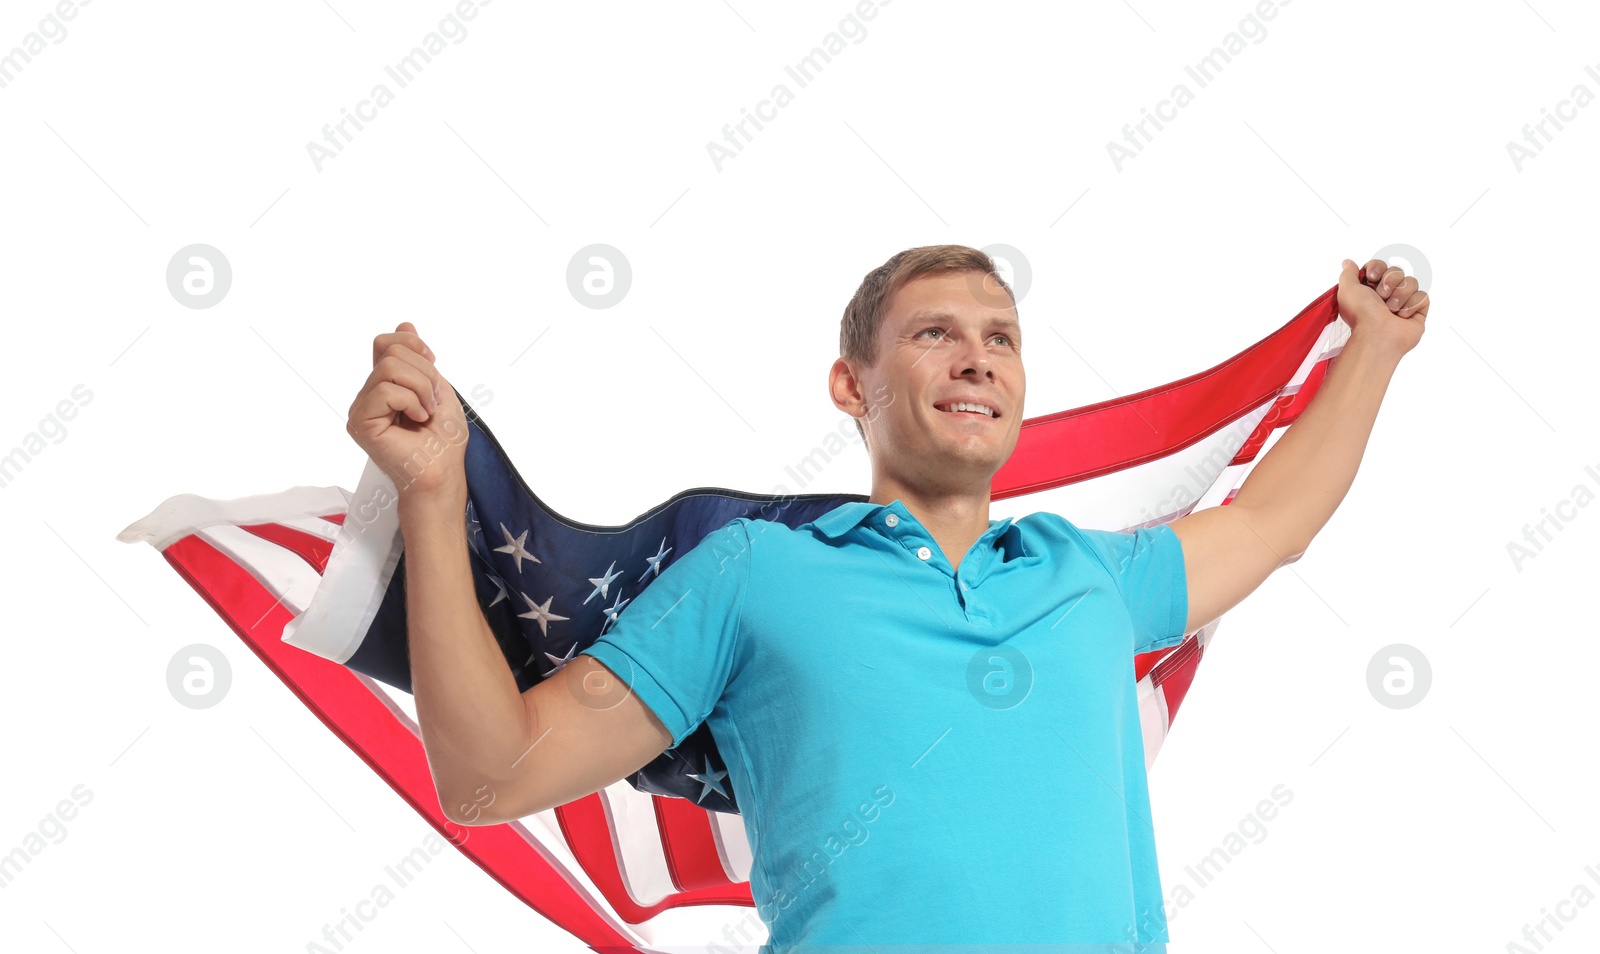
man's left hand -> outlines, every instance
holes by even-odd
[[[1412,349],[1423,334],[1430,301],[1428,294],[1420,289],[1415,278],[1406,276],[1402,270],[1375,258],[1359,268],[1353,260],[1345,259],[1342,264],[1337,301],[1339,314],[1351,327],[1353,336],[1380,340],[1393,346],[1400,355]]]

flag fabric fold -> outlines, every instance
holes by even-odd
[[[445,820],[432,785],[411,702],[404,601],[404,557],[393,482],[369,462],[354,492],[335,487],[304,487],[227,501],[178,494],[122,531],[119,540],[150,543],[306,706],[427,820],[517,897],[597,950],[657,950],[674,944],[756,946],[765,938],[747,885],[752,860],[735,796],[704,785],[697,777],[724,764],[706,725],[623,781],[562,806],[505,825],[465,828]],[[991,483],[992,518],[1052,511],[1087,529],[1127,530],[1167,523],[1197,509],[1228,504],[1257,459],[1308,404],[1350,332],[1337,314],[1333,287],[1277,330],[1221,364],[1147,391],[1023,421],[1016,449]],[[463,400],[469,424],[465,458],[469,498],[463,523],[479,605],[521,691],[550,676],[605,632],[638,593],[705,536],[740,516],[798,527],[862,493],[760,494],[711,486],[682,491],[621,526],[591,525],[554,512],[528,487],[480,416]],[[1214,621],[1173,646],[1133,657],[1147,763],[1154,763],[1218,623]]]

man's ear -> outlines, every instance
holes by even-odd
[[[843,357],[839,357],[830,369],[829,382],[830,396],[839,409],[849,415],[858,419],[863,416],[868,401],[861,382],[850,363]]]

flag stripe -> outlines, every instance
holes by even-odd
[[[624,780],[618,780],[599,792],[606,814],[611,840],[611,848],[628,895],[634,902],[644,905],[653,904],[678,892],[664,848],[665,833],[660,830],[653,795],[639,791]]]
[[[627,889],[618,861],[606,808],[601,793],[596,792],[558,807],[556,811],[563,835],[579,861],[621,918],[630,923],[641,922],[673,906],[685,904],[754,904],[747,882],[723,888],[700,888],[676,893],[650,903],[637,903]]]
[[[728,870],[718,843],[719,837],[711,816],[718,814],[696,806],[685,799],[652,795],[652,799],[662,837],[662,848],[674,882],[681,891],[705,887],[726,888],[745,877],[735,877]]]
[[[316,536],[303,530],[277,523],[243,525],[241,529],[271,541],[293,552],[316,570],[319,575],[324,571],[333,547],[333,533],[326,537]]]
[[[1320,296],[1280,329],[1221,364],[1175,382],[1096,404],[1023,421],[1015,451],[993,478],[991,499],[1002,499],[1107,474],[1176,452],[1276,396],[1323,333],[1324,326],[1336,319],[1336,287]]]
[[[463,828],[444,819],[420,743],[363,684],[354,671],[282,643],[277,637],[292,614],[245,568],[195,534],[175,540],[162,551],[169,563],[210,605],[299,699],[444,837],[455,844],[516,897],[596,949],[611,946],[634,947],[631,939],[601,915],[591,899],[577,892],[535,842],[515,832],[519,824]]]

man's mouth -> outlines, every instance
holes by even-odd
[[[934,406],[942,412],[971,417],[993,419],[998,418],[998,414],[992,407],[978,403],[962,402],[939,404]]]

